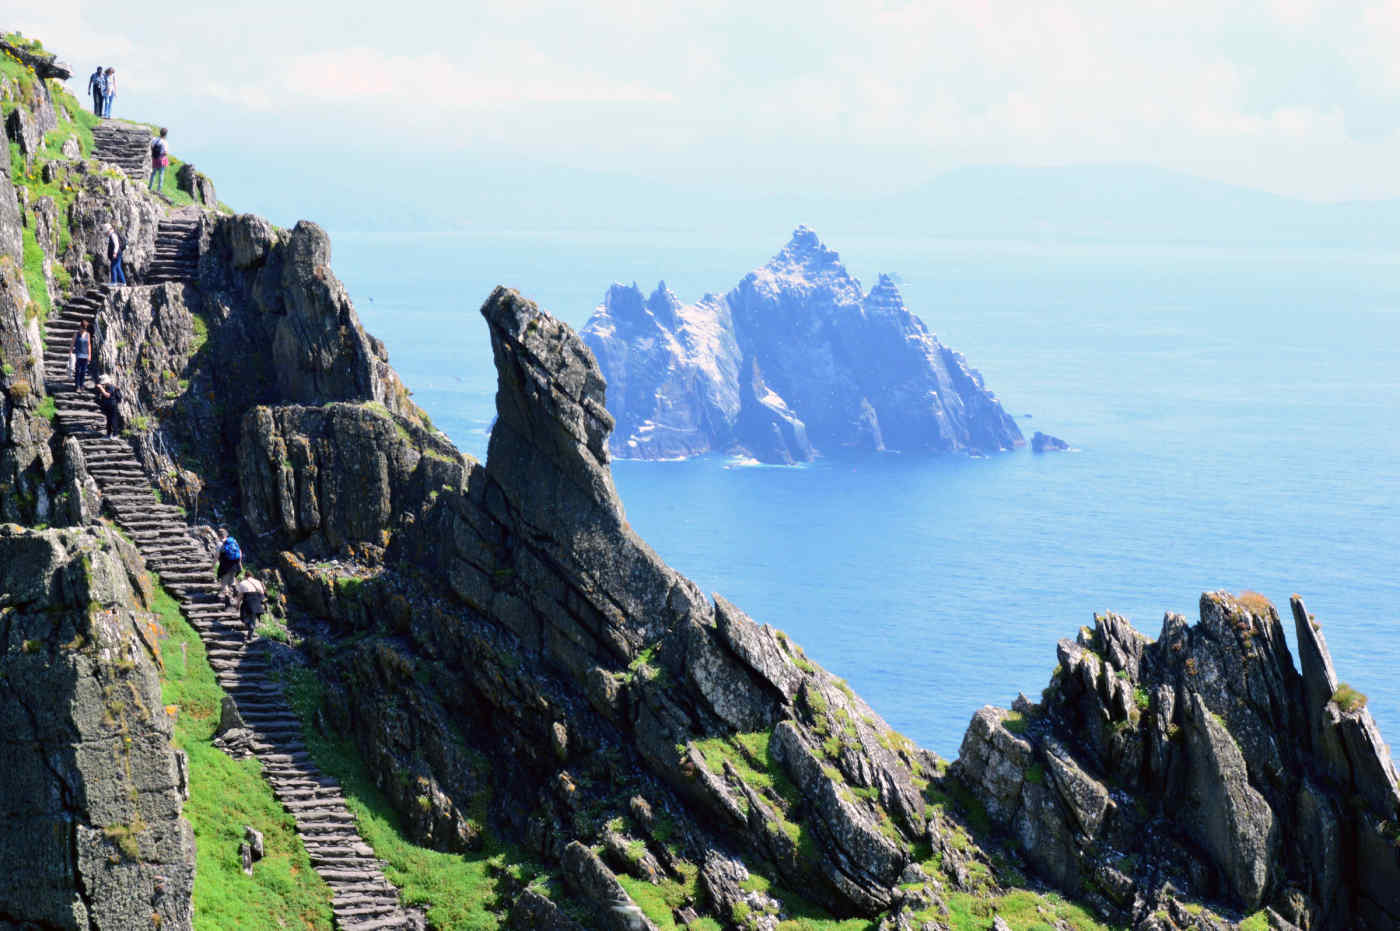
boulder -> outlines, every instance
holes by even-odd
[[[42,144],[42,133],[30,110],[21,106],[10,111],[5,121],[7,140],[18,144],[20,153],[27,158],[31,158],[40,151]]]
[[[213,183],[207,176],[197,171],[192,163],[183,163],[176,174],[177,188],[188,194],[198,203],[215,208],[218,203]]]
[[[1033,453],[1040,453],[1062,451],[1066,451],[1071,448],[1067,442],[1055,436],[1036,431],[1033,435],[1031,441],[1031,449]]]
[[[614,875],[594,852],[577,841],[573,841],[565,847],[562,859],[565,882],[573,893],[588,904],[601,931],[656,931],[656,927],[632,901]]]

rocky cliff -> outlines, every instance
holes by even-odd
[[[191,927],[190,898],[194,874],[194,838],[180,811],[187,792],[183,755],[171,748],[172,718],[161,703],[159,628],[149,608],[151,580],[133,546],[109,530],[29,530],[0,525],[0,753],[4,760],[4,792],[0,794],[0,874],[0,927],[110,929]]]
[[[649,298],[635,286],[613,285],[581,333],[609,385],[608,408],[618,423],[611,442],[614,455],[627,458],[677,458],[713,451],[737,452],[769,462],[805,461],[816,452],[842,449],[995,452],[1023,446],[1020,430],[963,356],[944,346],[906,306],[893,280],[886,275],[867,293],[812,231],[803,227],[769,264],[751,273],[723,297],[707,295],[694,305],[683,305],[662,283]]]
[[[676,454],[720,420],[765,439],[769,459],[800,453],[804,444],[999,449],[1020,438],[978,378],[910,316],[887,280],[866,295],[807,231],[727,297],[684,308],[666,292],[614,291],[616,339],[594,353],[576,332],[516,292],[498,288],[481,307],[498,374],[497,421],[484,465],[460,454],[414,405],[331,270],[329,237],[311,222],[283,231],[258,218],[189,206],[198,258],[187,279],[93,292],[92,232],[113,216],[130,226],[138,275],[173,208],[58,140],[72,120],[61,99],[35,165],[77,189],[48,195],[27,171],[0,184],[0,350],[5,368],[0,513],[15,525],[0,532],[0,706],[19,775],[4,794],[12,895],[0,891],[0,926],[179,927],[190,918],[189,846],[179,818],[179,762],[151,689],[159,654],[144,625],[144,569],[118,536],[93,524],[113,503],[97,493],[69,419],[54,414],[41,371],[48,303],[70,296],[95,304],[97,364],[126,388],[127,444],[143,474],[198,532],[228,522],[289,617],[291,646],[274,652],[299,692],[313,752],[368,774],[353,792],[384,801],[364,835],[406,884],[439,863],[482,866],[471,921],[518,928],[962,929],[1055,927],[1383,929],[1398,923],[1396,775],[1361,699],[1337,681],[1315,620],[1293,605],[1302,669],[1295,670],[1276,611],[1256,596],[1205,595],[1197,625],[1171,615],[1153,643],[1110,614],[1059,647],[1060,666],[1042,702],[978,712],[953,766],[912,744],[792,640],[670,569],[630,528],[609,471],[620,433],[642,444],[641,422],[618,431],[604,397],[646,398],[658,382],[699,389],[705,401],[668,422],[691,424],[651,450]],[[862,374],[838,345],[884,354],[899,345],[910,367]],[[803,358],[844,405],[804,414],[816,393],[795,383]],[[460,872],[415,892],[428,914],[462,894]],[[613,350],[644,359],[609,382],[605,358]],[[787,341],[751,328],[768,316],[787,321]],[[706,364],[671,367],[673,351]]]

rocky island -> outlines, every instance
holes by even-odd
[[[484,464],[460,454],[417,408],[331,270],[329,237],[309,221],[285,230],[191,190],[158,198],[128,176],[71,96],[15,54],[0,63],[0,102],[42,134],[28,152],[15,147],[0,186],[0,517],[0,871],[0,928],[85,929],[294,928],[731,929],[814,931],[977,929],[1388,929],[1400,924],[1400,793],[1390,755],[1360,695],[1338,679],[1318,620],[1296,596],[1287,609],[1300,655],[1295,666],[1276,607],[1252,592],[1203,594],[1197,623],[1168,614],[1155,641],[1108,612],[1053,648],[1058,663],[1041,699],[977,712],[954,762],[915,746],[791,638],[671,570],[627,524],[610,471],[614,429],[603,368],[578,333],[515,291],[497,288],[480,308],[493,347],[499,417]],[[259,639],[246,646],[212,585],[212,527],[231,526],[272,597]],[[63,370],[66,342],[81,319],[95,321],[96,366],[123,386],[126,430],[114,440]],[[101,227],[115,219],[128,231],[135,286],[100,286]],[[747,389],[758,396],[769,375],[750,369]]]
[[[774,464],[808,461],[817,453],[844,449],[991,453],[1025,445],[1018,427],[963,356],[943,345],[905,305],[894,280],[886,275],[867,293],[810,228],[798,227],[789,243],[766,265],[751,273],[723,297],[707,295],[693,305],[684,305],[662,282],[649,297],[636,286],[613,285],[581,332],[609,385],[608,409],[617,423],[609,446],[616,457],[648,459],[682,458],[709,452],[736,453]]]

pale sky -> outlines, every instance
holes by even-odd
[[[98,61],[120,69],[119,113],[175,125],[177,141],[192,142],[207,166],[247,154],[274,165],[270,152],[357,153],[392,164],[397,149],[428,149],[447,161],[486,157],[615,172],[701,188],[741,183],[780,193],[821,184],[853,192],[898,190],[964,165],[1140,163],[1312,200],[1400,197],[1400,2],[1325,4],[1305,0],[1027,3],[1019,2],[708,2],[701,5],[605,0],[564,4],[408,0],[372,4],[251,0],[225,10],[164,3],[43,0],[0,16],[59,51],[74,69],[76,91]]]

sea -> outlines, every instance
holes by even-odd
[[[1056,665],[1056,642],[1111,609],[1154,638],[1167,611],[1196,620],[1202,591],[1259,591],[1280,607],[1291,644],[1288,596],[1299,592],[1322,626],[1341,678],[1364,693],[1385,737],[1400,734],[1400,254],[1353,248],[1245,248],[1199,244],[884,238],[819,231],[867,288],[881,271],[896,275],[908,306],[980,372],[1028,437],[1039,429],[1068,440],[1073,452],[1034,456],[1028,449],[983,459],[894,454],[834,455],[798,467],[764,467],[720,455],[678,462],[616,461],[614,476],[631,525],[675,568],[796,639],[815,660],[846,680],[894,727],[943,757],[955,757],[972,713],[985,704],[1008,706],[1020,691],[1036,700]],[[685,302],[728,289],[782,248],[790,230],[743,229],[717,232],[550,232],[419,234],[336,232],[333,264],[366,326],[383,341],[418,402],[463,451],[484,460],[494,408],[495,376],[481,303],[498,283],[514,287],[575,328],[583,325],[612,281],[654,286],[662,278]]]

